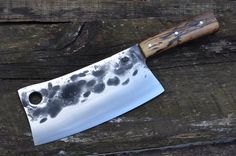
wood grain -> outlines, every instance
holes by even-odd
[[[205,13],[180,24],[159,34],[149,38],[141,42],[139,45],[142,51],[146,58],[151,56],[155,54],[158,54],[166,50],[190,41],[201,37],[207,35],[211,34],[219,30],[219,24],[213,12],[208,12],[210,13]]]
[[[153,4],[148,9],[143,6],[144,12],[140,8],[139,1],[111,1],[107,0],[106,13],[102,12],[96,16],[100,16],[98,21],[65,23],[1,23],[0,28],[0,74],[0,155],[40,155],[79,155],[122,152],[127,153],[140,149],[144,149],[135,154],[140,155],[148,155],[153,154],[168,155],[190,155],[205,154],[231,155],[235,153],[236,124],[236,71],[236,37],[236,22],[235,18],[236,12],[235,1],[204,1],[197,0],[191,1],[146,1]],[[187,18],[210,9],[214,9],[222,27],[218,33],[188,43],[170,50],[167,52],[148,59],[147,64],[165,87],[166,92],[143,106],[113,120],[83,133],[52,143],[36,147],[33,146],[29,125],[18,98],[16,90],[22,87],[54,78],[76,70],[110,56],[143,40],[155,34],[162,32],[168,27],[172,27]],[[125,17],[121,11],[114,14],[113,10],[109,10],[108,6],[118,7],[115,3],[127,4],[121,8],[129,7],[128,12],[133,12],[132,16]],[[45,21],[56,20],[57,13],[49,15],[45,10],[45,14],[34,20]],[[12,8],[24,6],[29,7],[28,3],[12,1]],[[74,1],[74,4],[80,2],[81,7],[94,5],[91,1]],[[85,11],[83,20],[87,20],[89,16],[95,19],[89,11]],[[16,21],[25,21],[25,15],[14,19]],[[1,3],[4,8],[11,7],[4,4],[11,3],[3,1]],[[73,16],[66,16],[69,20],[78,18]],[[15,21],[9,14],[9,19],[4,18],[4,20]],[[61,15],[61,21],[66,20],[65,15]],[[35,3],[35,9],[40,6]],[[128,4],[133,3],[132,9]],[[115,19],[108,20],[108,16]],[[117,19],[119,18],[131,18],[129,19]],[[33,17],[27,19],[32,21]],[[159,152],[164,148],[164,152]],[[171,149],[165,148],[171,146]]]
[[[197,15],[203,12],[209,11],[210,9],[214,10],[218,14],[226,12],[232,12],[235,16],[236,3],[235,1],[227,0],[193,0],[189,1],[183,0],[176,1],[170,0],[121,0],[117,1],[111,0],[55,0],[51,1],[43,0],[16,0],[6,1],[0,0],[0,21],[3,22],[29,21],[44,22],[55,22],[62,21],[60,22],[77,21],[89,21],[109,19],[130,19],[135,18],[154,17],[158,17],[162,19],[170,19],[174,20],[179,19],[183,19],[183,17],[189,17],[189,15]]]

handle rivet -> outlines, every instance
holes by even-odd
[[[177,35],[180,33],[176,31],[174,34]]]
[[[205,22],[201,21],[200,20],[199,25],[201,25]]]
[[[151,48],[152,46],[151,42],[149,45],[148,43],[148,47]]]

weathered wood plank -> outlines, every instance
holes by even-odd
[[[185,144],[177,146],[170,146],[162,148],[158,148],[142,149],[130,151],[122,151],[110,153],[104,153],[107,155],[117,155],[121,156],[126,155],[133,156],[163,156],[169,155],[182,156],[186,156],[205,155],[222,155],[233,156],[235,153],[236,148],[235,141],[230,139],[226,141],[216,141],[210,142],[212,141],[204,142],[198,142],[191,144]]]
[[[35,24],[31,25],[5,25],[0,27],[2,39],[0,38],[1,45],[0,50],[2,54],[1,58],[0,67],[1,73],[0,78],[4,79],[15,78],[25,79],[30,78],[50,79],[78,69],[107,57],[147,38],[172,26],[180,21],[173,22],[154,18],[149,18],[147,19],[119,20],[97,21],[83,24],[83,23],[56,24],[50,25]],[[234,53],[235,47],[235,34],[236,28],[232,26],[233,21],[225,21],[227,16],[224,18],[219,18],[221,25],[221,31],[211,37],[206,37],[202,39],[194,41],[186,45],[167,52],[156,57],[148,59],[148,64],[153,68],[161,69],[206,64],[230,62],[234,62],[236,58]],[[78,34],[78,30],[84,24],[83,30]],[[35,71],[34,75],[31,74],[33,69]]]
[[[209,0],[205,1],[201,0],[194,0],[190,1],[182,0],[177,1],[169,0],[161,1],[163,0],[121,0],[117,1],[111,0],[56,0],[52,1],[40,0],[16,0],[6,1],[0,0],[0,22],[4,22],[8,21],[12,22],[19,21],[40,21],[46,22],[59,21],[64,22],[77,20],[82,21],[88,21],[102,19],[102,20],[107,19],[133,18],[152,17],[158,17],[163,18],[170,17],[174,19],[177,18],[182,18],[183,16],[195,14],[195,15],[205,11],[209,11],[211,9],[218,13],[218,14],[226,12],[235,14],[234,10],[236,9],[236,2],[229,0]]]
[[[220,32],[214,35],[197,40],[190,43],[149,59],[148,64],[153,72],[163,84],[166,90],[164,94],[133,111],[104,124],[83,133],[49,144],[37,147],[33,147],[28,124],[16,92],[19,88],[56,77],[78,69],[109,56],[175,24],[178,20],[170,18],[165,19],[155,18],[149,18],[126,20],[108,20],[83,23],[45,24],[36,24],[4,25],[0,26],[1,44],[0,50],[1,54],[0,63],[0,97],[1,101],[0,114],[0,135],[1,153],[11,155],[19,154],[26,155],[55,155],[62,151],[72,155],[111,152],[145,148],[153,148],[196,142],[201,142],[213,140],[222,140],[236,137],[236,81],[236,55],[235,20],[227,13],[223,17],[219,17],[222,26]],[[83,25],[82,30],[78,29]]]

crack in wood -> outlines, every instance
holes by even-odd
[[[156,148],[139,149],[135,150],[123,151],[107,153],[103,153],[95,154],[100,156],[105,155],[107,156],[112,155],[124,155],[128,154],[130,155],[134,154],[138,155],[143,153],[150,153],[155,151],[156,153],[161,151],[162,152],[174,150],[188,148],[193,148],[201,146],[205,146],[214,145],[212,146],[220,145],[231,144],[235,144],[236,142],[236,138],[232,138],[228,139],[225,139],[209,141],[196,142],[184,144],[169,146],[162,147]],[[89,155],[92,156],[92,155],[93,154]]]

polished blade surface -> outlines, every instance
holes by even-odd
[[[80,132],[100,124],[129,111],[143,104],[163,92],[164,90],[162,86],[146,65],[145,60],[137,45],[136,45],[106,59],[61,77],[45,82],[29,86],[18,90],[19,96],[29,121],[35,145],[46,143]],[[40,93],[42,96],[42,101],[37,105],[30,102],[29,97],[36,93]]]

